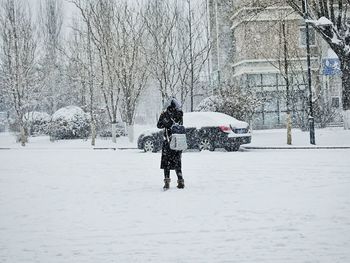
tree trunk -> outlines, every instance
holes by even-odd
[[[25,133],[25,129],[23,125],[21,125],[20,130],[20,135],[21,145],[24,146],[25,146],[26,142],[27,142],[27,138]]]
[[[344,110],[343,112],[344,128],[344,129],[349,130],[350,130],[350,110]]]
[[[350,57],[346,58],[341,59],[342,80],[342,101],[343,113],[344,129],[350,129]]]
[[[284,52],[284,70],[286,85],[286,99],[287,117],[286,121],[287,131],[287,144],[290,145],[292,144],[292,135],[291,130],[292,126],[290,110],[290,91],[289,72],[288,53],[287,37],[286,28],[286,22],[282,20],[282,32],[283,36]]]
[[[91,137],[92,135],[91,141],[91,145],[94,146],[95,146],[96,136],[96,126],[94,122],[95,121],[92,121],[91,126]]]
[[[132,124],[127,124],[127,128],[128,136],[129,141],[132,142],[134,141],[134,125]]]
[[[112,142],[115,143],[116,143],[116,123],[115,122],[111,124],[112,128]]]
[[[291,127],[292,129],[291,115],[289,111],[287,114],[287,144],[290,145],[292,144],[292,132],[291,129],[292,131]]]

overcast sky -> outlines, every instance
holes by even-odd
[[[63,12],[64,20],[63,28],[62,29],[64,33],[65,34],[70,31],[69,28],[72,24],[72,19],[78,11],[74,4],[70,3],[69,0],[60,0],[62,3],[62,8]],[[43,2],[44,0],[23,0],[28,2],[31,7],[32,12],[34,17],[36,17],[37,11],[39,7],[41,1]],[[196,5],[202,2],[204,2],[207,0],[191,0],[192,8],[196,10]],[[146,0],[126,0],[130,3],[139,3]],[[187,0],[183,0],[185,4],[186,2],[187,4]]]

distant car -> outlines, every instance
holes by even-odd
[[[193,149],[214,151],[217,148],[223,148],[229,151],[238,151],[241,144],[247,144],[251,142],[251,132],[248,123],[236,119],[226,114],[215,112],[192,112],[188,113],[184,113],[184,124],[186,131],[188,145],[188,149]],[[138,148],[142,149],[146,152],[156,152],[161,150],[163,141],[163,130],[155,129],[153,130],[147,130],[140,135],[138,139]]]
[[[116,124],[116,137],[125,136],[127,136],[128,135],[126,131],[125,124],[123,122],[119,121],[117,121]],[[99,131],[99,136],[102,137],[112,137],[111,124],[108,124]]]

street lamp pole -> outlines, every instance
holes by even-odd
[[[217,81],[218,87],[220,90],[221,85],[221,81],[220,62],[220,36],[219,32],[218,15],[218,0],[216,0],[215,3],[215,15],[216,33],[216,42],[217,46],[216,46],[217,64]]]
[[[314,117],[313,108],[312,93],[311,72],[311,68],[310,47],[309,25],[308,18],[309,20],[308,5],[308,0],[303,0],[304,5],[303,6],[305,24],[306,38],[307,59],[307,65],[308,81],[309,101],[309,116],[308,116],[310,135],[310,144],[316,145],[315,144],[315,138]]]
[[[193,112],[194,110],[194,69],[193,52],[192,25],[192,15],[191,4],[191,0],[187,0],[188,4],[188,11],[189,35],[189,41],[190,55],[191,73],[190,94],[191,103],[191,107],[190,111]]]

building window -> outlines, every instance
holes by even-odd
[[[300,28],[299,35],[300,35],[299,37],[300,43],[299,43],[301,47],[305,47],[306,45],[306,28],[305,26],[301,26]],[[316,41],[315,30],[311,27],[309,27],[309,40],[310,46],[314,46],[316,45]]]
[[[261,86],[261,75],[259,74],[249,74],[248,77],[248,84],[250,87],[254,87]]]
[[[272,86],[276,87],[277,85],[277,83],[276,74],[263,74],[262,83],[263,86]]]
[[[255,92],[260,101],[262,102],[260,106],[255,109],[254,126],[261,128],[267,128],[280,127],[285,124],[287,107],[286,106],[286,81],[280,74],[272,73],[265,74],[247,74],[246,83],[249,87],[251,91]],[[289,86],[290,98],[290,107],[289,109],[293,115],[303,116],[305,109],[305,89],[303,73],[299,73],[290,78]],[[296,124],[299,121],[295,119],[293,120]]]
[[[339,97],[332,97],[331,106],[335,108],[339,108],[340,106],[340,101]]]

